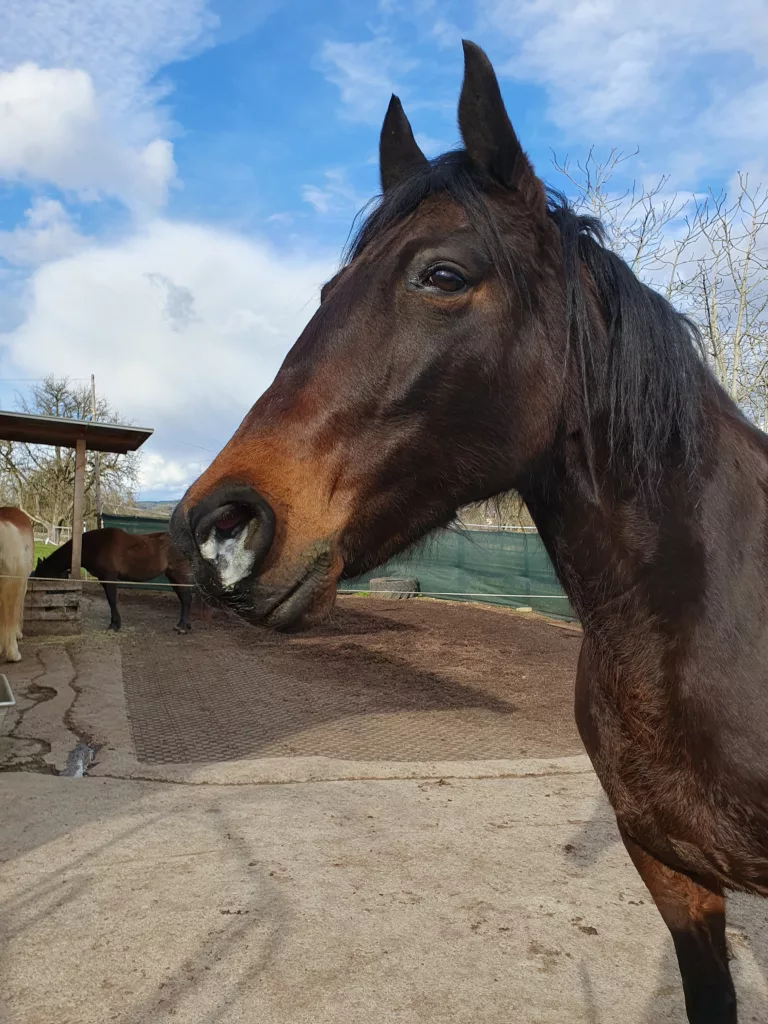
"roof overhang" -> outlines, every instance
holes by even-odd
[[[124,454],[135,451],[153,434],[153,429],[126,425],[95,422],[76,419],[4,411],[0,410],[0,439],[5,440],[74,448],[78,440],[85,440],[87,450]]]

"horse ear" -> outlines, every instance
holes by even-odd
[[[381,131],[379,148],[380,174],[382,193],[386,193],[416,169],[427,165],[428,161],[416,142],[409,122],[404,112],[399,98],[393,94],[386,113]]]
[[[465,70],[458,111],[459,128],[468,155],[475,164],[485,169],[496,179],[509,188],[521,188],[535,183],[541,193],[541,186],[511,124],[504,104],[496,75],[486,54],[478,45],[463,39]]]

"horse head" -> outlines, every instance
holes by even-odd
[[[57,564],[58,560],[54,561],[55,551],[53,554],[42,558],[38,558],[34,569],[30,575],[33,578],[49,578],[64,579],[69,577],[70,573],[70,564],[63,565]]]
[[[659,297],[639,283],[625,264],[602,246],[600,224],[576,214],[537,177],[511,125],[492,66],[478,46],[464,42],[465,70],[457,114],[464,147],[428,162],[419,148],[399,100],[392,96],[380,136],[381,200],[361,225],[337,274],[322,288],[319,307],[286,358],[273,383],[250,410],[233,437],[188,491],[173,514],[171,536],[192,564],[196,582],[210,599],[225,603],[250,620],[282,628],[319,617],[332,606],[339,577],[360,575],[453,519],[459,507],[516,488],[528,498],[551,500],[558,467],[567,463],[573,487],[595,497],[598,471],[620,455],[614,479],[631,482],[641,459],[646,480],[657,476],[651,464],[672,437],[685,446],[695,433],[698,362],[686,323]]]
[[[193,565],[196,581],[209,597],[230,605],[248,619],[282,627],[322,615],[333,603],[338,577],[359,575],[453,518],[459,506],[512,488],[550,442],[558,425],[559,390],[566,333],[566,298],[556,272],[561,257],[558,233],[548,216],[544,186],[534,173],[509,120],[491,63],[477,45],[464,43],[465,72],[459,105],[459,124],[465,148],[429,162],[420,151],[398,98],[392,96],[380,136],[381,201],[362,227],[340,271],[322,288],[319,307],[288,355],[270,388],[260,397],[228,444],[186,494],[172,516],[171,536]]]

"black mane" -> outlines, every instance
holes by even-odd
[[[696,462],[701,436],[701,403],[705,388],[714,383],[703,361],[701,339],[696,326],[659,294],[641,282],[621,258],[605,247],[605,230],[598,219],[576,213],[565,196],[553,189],[547,190],[547,212],[560,237],[569,326],[566,350],[575,363],[579,383],[566,400],[581,402],[587,454],[593,464],[596,443],[595,426],[599,416],[606,427],[607,454],[610,461],[621,466],[637,483],[653,486],[673,444],[680,464],[690,467]],[[343,258],[347,265],[380,233],[415,211],[429,196],[443,194],[466,211],[498,269],[518,301],[530,304],[519,257],[497,225],[487,192],[495,183],[470,162],[463,149],[438,157],[383,196],[354,229]],[[607,351],[591,318],[581,270],[584,265],[590,273],[602,307],[608,339]]]

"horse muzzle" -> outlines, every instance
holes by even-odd
[[[329,609],[335,598],[336,582],[342,567],[340,557],[330,542],[316,542],[303,552],[297,564],[281,565],[274,549],[277,531],[275,513],[265,498],[247,484],[221,485],[196,504],[187,507],[183,501],[174,512],[170,526],[171,540],[191,563],[197,587],[213,603],[228,607],[253,624],[262,623],[276,629],[295,628],[320,617]]]

